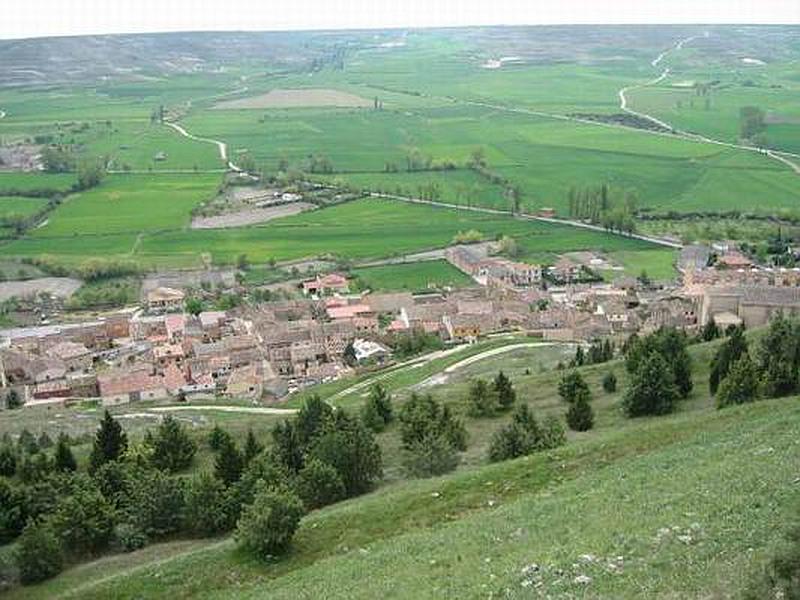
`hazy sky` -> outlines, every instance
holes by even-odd
[[[627,23],[800,23],[800,0],[1,0],[0,5],[0,38],[15,38],[53,35],[191,30],[257,30],[404,27],[497,24]]]

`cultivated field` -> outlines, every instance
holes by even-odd
[[[191,229],[210,229],[239,227],[258,224],[293,215],[316,208],[313,204],[302,202],[293,203],[272,207],[243,210],[214,216],[193,218],[191,225]]]
[[[372,104],[369,100],[343,91],[332,89],[324,89],[309,88],[305,89],[274,89],[264,94],[258,96],[224,101],[217,104],[214,108],[221,109],[271,109],[305,107],[366,107]]]
[[[472,279],[445,261],[441,260],[414,263],[398,264],[353,269],[352,274],[357,278],[360,285],[373,291],[423,291],[431,288],[440,289],[448,287],[458,288],[474,284]]]

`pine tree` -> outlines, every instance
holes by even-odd
[[[190,437],[185,429],[171,414],[163,419],[158,428],[155,435],[150,438],[149,444],[153,449],[152,462],[155,467],[174,473],[186,469],[191,465],[197,448],[194,440]]]
[[[760,374],[763,392],[766,397],[778,397],[788,395],[796,391],[798,384],[797,358],[798,354],[798,341],[792,324],[780,314],[771,321],[768,331],[762,338],[758,355],[758,370]]]
[[[242,474],[244,466],[244,460],[241,453],[232,439],[228,438],[223,442],[218,451],[215,461],[215,476],[227,486],[229,486],[239,480]]]
[[[248,430],[244,448],[244,464],[246,465],[250,463],[253,458],[260,454],[263,449],[263,445],[258,442],[252,430]]]
[[[493,415],[495,412],[497,401],[486,382],[482,379],[477,379],[471,384],[468,397],[469,409],[469,415],[476,417],[484,417]]]
[[[642,359],[637,368],[631,375],[631,383],[625,394],[623,401],[623,407],[628,417],[635,417],[649,415],[663,415],[672,411],[678,396],[678,390],[675,384],[673,373],[660,353],[652,352]]]
[[[121,426],[111,415],[107,409],[96,434],[92,451],[90,457],[90,472],[96,471],[99,467],[108,462],[118,460],[123,454],[127,448],[127,437]]]
[[[594,413],[589,401],[589,394],[581,389],[576,398],[570,404],[566,417],[567,425],[574,431],[587,431],[593,428],[594,420]]]
[[[230,439],[230,434],[219,426],[219,424],[215,424],[208,437],[208,443],[210,448],[214,451],[218,451],[221,447],[225,439]]]
[[[603,378],[602,383],[603,389],[608,393],[612,393],[616,392],[617,386],[617,380],[616,376],[613,371],[609,371]]]
[[[720,383],[727,375],[732,365],[742,356],[748,352],[748,344],[742,328],[735,326],[731,331],[724,343],[720,346],[712,360],[710,369],[709,380],[709,388],[712,395],[716,395]]]
[[[371,388],[369,397],[362,410],[361,417],[365,425],[375,432],[383,431],[393,418],[393,411],[391,403],[391,397],[379,382]]]
[[[558,391],[563,400],[571,405],[581,394],[586,394],[589,398],[591,395],[588,386],[578,371],[571,370],[562,377],[558,385]]]
[[[77,470],[77,464],[73,454],[69,446],[67,436],[61,434],[58,438],[54,456],[55,470],[61,472],[73,472]]]
[[[511,381],[501,370],[493,381],[493,388],[496,395],[500,410],[508,410],[513,406],[516,400],[516,394]]]

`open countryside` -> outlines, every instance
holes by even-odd
[[[800,598],[800,446],[800,77],[800,27],[793,25],[660,25],[650,24],[157,33],[0,39],[0,593],[9,598],[725,598],[749,600]]]

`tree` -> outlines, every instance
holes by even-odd
[[[73,472],[77,470],[77,464],[69,445],[67,435],[61,434],[58,439],[54,456],[54,464],[56,471],[63,472]]]
[[[333,415],[333,410],[330,405],[323,401],[319,396],[315,394],[308,398],[301,408],[294,421],[294,425],[297,433],[298,440],[301,445],[306,445],[318,434]]]
[[[712,395],[716,395],[720,383],[727,375],[732,365],[742,356],[748,352],[748,344],[741,327],[734,327],[730,332],[726,340],[718,349],[711,362],[709,378],[709,388]]]
[[[225,486],[229,486],[238,481],[242,474],[244,466],[244,459],[235,442],[230,438],[225,438],[222,443],[217,453],[215,460],[215,475]]]
[[[16,474],[17,468],[17,455],[12,445],[8,443],[3,443],[0,447],[0,476],[7,477],[12,477]]]
[[[137,468],[130,480],[130,494],[125,500],[120,510],[124,516],[124,522],[135,531],[149,538],[161,537],[179,531],[183,521],[184,501],[184,479],[171,476],[163,471],[155,469]]]
[[[537,451],[549,449],[562,445],[565,441],[564,429],[560,422],[554,417],[548,417],[541,426],[526,404],[519,404],[515,410],[511,423],[495,432],[491,440],[488,454],[490,462],[496,462],[524,456]]]
[[[295,494],[285,489],[265,488],[257,493],[254,502],[245,509],[239,521],[236,536],[237,543],[246,551],[260,558],[264,559],[282,554],[287,550],[304,512],[303,501]]]
[[[231,438],[230,434],[219,426],[219,424],[215,424],[208,436],[208,443],[211,450],[218,451],[226,440],[230,440]]]
[[[609,371],[603,378],[602,383],[603,389],[608,393],[612,393],[616,392],[617,386],[617,378],[613,371]]]
[[[70,482],[69,491],[60,498],[53,513],[48,520],[70,554],[86,555],[95,553],[106,548],[112,538],[115,524],[115,512],[113,507],[101,492],[95,481],[86,475],[77,475]]]
[[[623,407],[628,417],[666,414],[672,411],[678,396],[678,390],[675,384],[673,373],[660,353],[652,352],[643,358],[636,370],[631,374],[631,381],[623,399]]]
[[[24,584],[30,584],[40,582],[55,576],[63,569],[64,561],[64,555],[63,548],[58,536],[50,524],[30,521],[23,531],[14,553],[15,562],[19,572],[20,581]]]
[[[411,396],[403,405],[399,415],[402,443],[405,448],[410,448],[413,444],[422,440],[431,435],[443,435],[456,450],[462,451],[466,450],[467,434],[462,422],[453,416],[447,407],[433,399],[431,395],[421,396],[413,392]]]
[[[154,436],[150,439],[150,445],[153,449],[152,462],[155,467],[173,473],[184,470],[190,466],[196,452],[196,443],[191,438],[184,427],[171,415],[167,415],[159,425]]]
[[[760,374],[763,393],[766,397],[779,397],[791,394],[798,389],[798,371],[797,367],[798,353],[798,338],[790,321],[780,314],[770,322],[767,333],[762,337],[757,358],[758,370]]]
[[[572,370],[563,375],[558,385],[558,392],[562,399],[569,404],[573,403],[582,395],[586,395],[589,399],[591,396],[588,386],[579,372],[575,370]]]
[[[231,517],[224,486],[220,480],[205,471],[190,480],[185,490],[184,527],[188,530],[200,536],[213,536],[232,529],[234,523]]]
[[[587,431],[593,428],[594,418],[593,410],[589,401],[589,394],[582,390],[575,399],[570,404],[566,417],[567,425],[574,431]]]
[[[497,402],[501,410],[508,410],[513,406],[516,400],[516,394],[511,381],[501,370],[493,381],[493,391],[497,398]]]
[[[236,266],[238,270],[244,271],[249,268],[249,263],[248,258],[246,254],[242,253],[237,256],[236,262]]]
[[[0,477],[0,545],[8,543],[14,540],[22,531],[26,523],[28,517],[26,507],[26,495],[20,486],[13,485],[10,481],[4,478]]]
[[[111,415],[107,409],[96,434],[90,458],[90,472],[94,472],[101,466],[107,462],[118,460],[127,448],[127,437],[121,426]]]
[[[755,365],[746,352],[732,366],[729,373],[721,383],[716,396],[717,407],[721,408],[732,405],[745,403],[754,401],[757,397],[759,385],[758,374]]]
[[[630,338],[626,354],[626,370],[633,375],[638,369],[639,365],[652,353],[658,353],[663,358],[668,370],[671,372],[672,380],[681,398],[687,398],[693,387],[691,376],[691,359],[688,353],[686,334],[674,328],[665,327],[643,338]]]
[[[6,393],[5,399],[6,407],[10,410],[21,408],[24,404],[24,402],[17,391],[17,390],[12,388]]]
[[[468,411],[471,416],[476,417],[486,417],[494,415],[497,408],[497,399],[484,379],[476,379],[470,386],[468,396]]]
[[[186,311],[190,314],[196,316],[203,312],[203,302],[198,298],[194,297],[186,298],[185,305]]]
[[[394,419],[393,410],[391,401],[391,397],[386,390],[379,382],[371,387],[369,396],[362,410],[362,419],[367,427],[371,429],[375,432],[383,431],[388,424]]]
[[[308,510],[316,509],[336,502],[346,497],[346,491],[343,482],[336,469],[332,466],[316,458],[311,458],[298,474],[295,484],[295,488],[299,496]]]
[[[407,473],[413,477],[429,477],[441,475],[455,469],[460,461],[456,450],[444,435],[430,435],[422,439],[414,442],[404,450],[403,459],[403,465]]]
[[[716,339],[721,336],[721,332],[712,316],[707,323],[703,328],[700,334],[700,339],[705,342],[714,341],[712,340]]]
[[[334,467],[341,478],[348,497],[358,495],[367,491],[375,480],[382,475],[382,461],[381,450],[375,440],[373,432],[364,426],[360,419],[351,417],[344,411],[340,409],[325,422],[323,430],[311,441],[308,452],[308,459],[315,458]]]
[[[105,174],[105,171],[99,163],[85,163],[78,166],[77,189],[80,190],[86,190],[94,187],[100,184]]]
[[[245,443],[243,457],[245,466],[251,462],[251,460],[261,453],[263,449],[263,445],[258,442],[253,432],[249,428]]]

